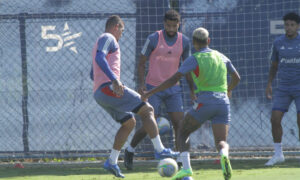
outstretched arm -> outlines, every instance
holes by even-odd
[[[155,93],[162,91],[168,88],[173,86],[174,85],[180,80],[183,75],[182,73],[178,72],[176,73],[171,77],[155,88],[154,88],[147,92],[142,95],[142,100],[145,101],[152,95]]]

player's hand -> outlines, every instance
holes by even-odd
[[[266,96],[268,99],[272,99],[272,84],[270,84],[268,83],[266,90]]]
[[[191,92],[190,95],[190,97],[192,101],[196,101],[197,99],[197,97],[194,92]]]
[[[227,92],[228,99],[229,98],[233,97],[232,96],[232,91],[231,90]]]
[[[140,85],[138,88],[138,93],[141,95],[143,95],[146,90],[146,89],[145,85]]]
[[[146,102],[151,95],[150,95],[148,91],[143,91],[143,94],[142,92],[141,97],[142,101]]]
[[[119,97],[123,96],[124,92],[124,86],[119,80],[116,80],[112,81],[112,89],[113,93],[117,95]]]

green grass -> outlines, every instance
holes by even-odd
[[[101,168],[102,164],[97,164],[93,163],[91,164],[67,165],[66,164],[60,165],[52,165],[54,164],[46,165],[37,165],[25,164],[25,169],[14,168],[12,165],[8,166],[0,166],[0,179],[6,180],[81,180],[114,180],[118,179],[114,177]],[[232,160],[231,162],[233,169],[233,175],[232,180],[295,180],[300,179],[300,164],[299,160],[288,160],[284,163],[273,167],[265,167],[264,164],[267,160]],[[126,171],[122,163],[119,164],[125,175],[127,180],[140,180],[171,179],[169,178],[163,178],[158,175],[156,167],[157,162],[144,162],[135,163],[134,171]],[[194,173],[193,178],[196,180],[221,180],[223,179],[220,165],[213,164],[213,161],[193,161],[192,164]]]

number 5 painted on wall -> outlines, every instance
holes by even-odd
[[[52,31],[55,30],[56,26],[41,26],[41,37],[44,39],[53,39],[58,41],[57,45],[55,46],[50,47],[46,47],[46,51],[49,52],[55,52],[62,48],[63,42],[63,40],[60,35],[56,34],[51,34],[49,33],[47,34],[48,31]]]

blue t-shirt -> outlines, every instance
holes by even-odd
[[[106,56],[108,53],[112,53],[116,51],[119,47],[117,43],[115,43],[113,36],[107,33],[105,34],[100,38],[99,37],[97,51],[102,51]]]
[[[145,43],[141,52],[142,55],[149,57],[156,47],[158,43],[158,40],[159,36],[158,32],[156,32],[149,35]],[[182,58],[183,60],[187,58],[190,54],[190,45],[189,38],[183,34],[182,35],[182,41],[183,49]],[[163,35],[166,42],[168,46],[171,46],[176,43],[178,35],[177,34],[173,37],[171,37],[171,38],[166,35],[165,30],[163,30]]]
[[[299,35],[293,39],[289,39],[284,35],[282,35],[278,37],[274,41],[271,53],[271,61],[277,61],[278,63],[278,77],[279,81],[278,88],[284,90],[300,90],[300,37]]]
[[[213,104],[229,104],[229,100],[227,94],[228,93],[220,92],[215,92],[203,91],[196,94],[197,98],[196,102],[198,103]],[[192,71],[196,69],[198,65],[198,63],[195,57],[193,56],[191,56],[186,59],[185,60],[178,70],[179,73],[185,74]],[[234,66],[232,64],[229,58],[228,58],[224,55],[221,52],[220,54],[221,56],[223,61],[226,65],[227,69],[227,71],[231,73],[236,72],[236,70]],[[209,48],[208,48],[203,48],[198,51],[200,52],[209,52],[213,50]]]

